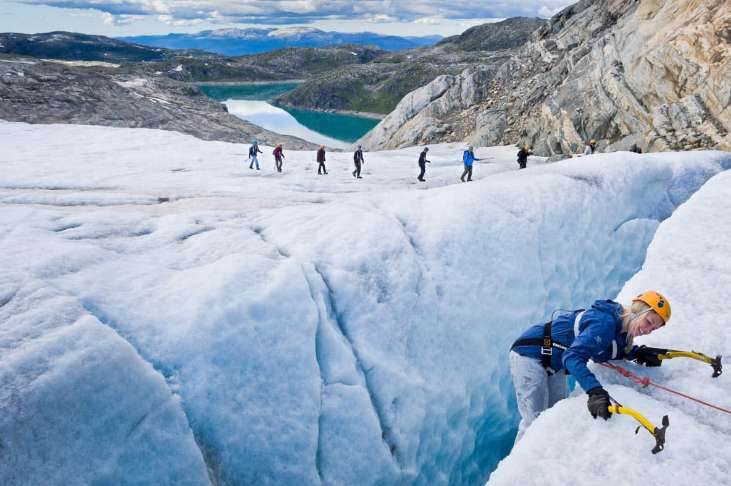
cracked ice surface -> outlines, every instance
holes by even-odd
[[[522,440],[492,475],[488,484],[498,486],[535,481],[546,485],[591,484],[621,477],[626,485],[702,484],[727,484],[731,467],[731,420],[727,414],[654,387],[641,388],[615,372],[593,365],[593,370],[614,398],[624,405],[636,409],[655,425],[659,425],[663,415],[669,415],[670,425],[666,433],[666,448],[655,457],[650,453],[655,441],[643,430],[634,436],[635,421],[625,416],[613,416],[609,422],[593,421],[586,410],[586,394],[579,393],[542,414],[531,426]],[[712,178],[668,219],[660,225],[650,246],[642,270],[633,276],[619,292],[618,301],[627,302],[645,289],[654,288],[661,289],[672,305],[672,316],[667,325],[651,335],[638,338],[636,342],[647,346],[704,352],[712,356],[721,355],[726,363],[731,355],[731,335],[728,330],[728,301],[731,288],[731,219],[728,215],[731,210],[731,172],[727,171]],[[717,378],[711,378],[711,367],[692,360],[679,358],[666,361],[658,368],[647,368],[628,362],[618,363],[637,375],[650,377],[653,382],[727,409],[731,406],[731,380],[727,371]]]
[[[510,448],[516,423],[506,359],[508,346],[527,324],[540,320],[558,306],[583,306],[598,296],[614,295],[640,266],[658,223],[731,160],[723,153],[599,155],[552,164],[530,158],[531,169],[517,173],[514,147],[479,148],[475,182],[460,185],[461,146],[432,146],[426,184],[416,184],[418,148],[367,154],[363,180],[352,179],[352,154],[328,153],[328,176],[317,176],[313,152],[285,152],[285,174],[272,173],[271,148],[265,148],[261,172],[245,167],[246,146],[202,141],[175,133],[154,130],[2,123],[0,164],[0,389],[2,449],[15,452],[0,456],[0,482],[39,484],[38,477],[57,483],[134,482],[217,484],[388,484],[393,482],[475,484],[483,479]]]

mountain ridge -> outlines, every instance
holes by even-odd
[[[228,29],[208,30],[192,34],[174,33],[163,35],[151,35],[119,37],[118,40],[155,47],[177,49],[199,49],[227,56],[237,56],[261,53],[287,47],[321,47],[351,44],[376,47],[390,51],[395,51],[433,44],[441,40],[441,36],[427,36],[423,37],[384,35],[368,32],[349,33],[324,31],[308,27],[292,27],[279,29],[269,28]]]

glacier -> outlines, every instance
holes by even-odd
[[[2,122],[0,126],[0,228],[0,452],[1,484],[482,484],[511,448],[518,420],[506,360],[510,343],[523,329],[561,307],[583,307],[597,297],[627,296],[659,275],[676,310],[684,280],[663,268],[650,273],[658,228],[673,228],[674,215],[709,180],[726,190],[722,172],[731,166],[731,155],[721,152],[634,154],[620,151],[552,163],[531,156],[528,170],[518,172],[514,147],[480,147],[474,182],[461,185],[461,144],[431,145],[426,184],[416,184],[418,147],[366,154],[363,180],[352,179],[352,154],[328,152],[328,176],[316,176],[315,152],[286,152],[284,174],[274,174],[269,147],[263,147],[263,171],[249,171],[245,145],[203,141],[176,133],[153,130]],[[491,482],[527,480],[522,458],[534,460],[548,434],[563,418],[588,417],[578,396],[545,413],[491,478]],[[573,440],[588,428],[609,426],[579,421],[561,431]],[[702,386],[681,373],[689,364],[669,365],[684,385]],[[654,410],[656,397],[634,394],[632,400]],[[701,412],[672,403],[691,423]],[[704,251],[728,265],[716,246]],[[632,435],[625,443],[642,448],[647,444]],[[715,392],[723,403],[723,374]],[[708,340],[700,344],[718,350],[721,342]],[[632,428],[614,419],[611,430]],[[677,266],[695,266],[678,254]],[[698,305],[685,312],[712,312]]]

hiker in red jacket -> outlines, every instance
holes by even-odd
[[[325,145],[321,145],[317,152],[316,159],[318,163],[318,175],[323,174],[328,174],[325,165],[326,158],[325,155]]]
[[[284,157],[283,150],[283,146],[280,142],[275,148],[273,152],[274,158],[275,156],[275,162],[276,168],[278,172],[282,172],[283,159]]]

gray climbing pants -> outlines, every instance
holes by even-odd
[[[539,414],[567,396],[567,386],[565,369],[549,376],[538,359],[525,357],[512,350],[509,355],[510,368],[517,399],[517,404],[521,419],[516,439],[516,443],[521,439],[526,430]]]

